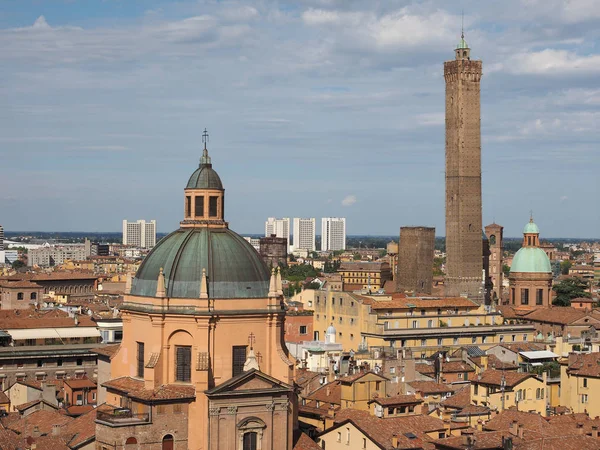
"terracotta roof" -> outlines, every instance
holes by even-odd
[[[111,409],[104,404],[97,408],[78,417],[67,424],[61,429],[61,434],[64,438],[70,447],[76,447],[88,441],[95,440],[96,426],[95,422],[96,416],[98,410],[102,411]]]
[[[488,359],[487,367],[489,368],[501,370],[518,370],[518,365],[513,364],[509,362],[504,362],[500,360],[497,356],[493,354],[487,355]],[[482,356],[472,357],[470,359],[473,363],[479,367],[483,367],[482,364]]]
[[[44,311],[36,311],[32,309],[28,310],[0,310],[0,329],[6,330],[11,329],[53,328],[68,328],[75,327],[75,320],[71,317],[66,312],[58,310]],[[96,324],[86,315],[78,315],[79,327],[96,327]]]
[[[294,444],[293,450],[321,450],[321,447],[312,440],[309,436],[304,433],[301,433],[299,438],[295,445]]]
[[[77,405],[71,406],[65,409],[66,414],[70,416],[77,417],[89,412],[94,409],[94,405],[88,404],[86,405]]]
[[[332,403],[337,405],[341,405],[341,382],[338,380],[336,380],[323,386],[313,392],[305,398],[329,404]]]
[[[503,438],[509,437],[513,440],[513,444],[520,444],[522,440],[512,435],[508,431],[496,432],[473,432],[474,444],[468,448],[471,450],[503,449]],[[464,436],[453,436],[435,441],[436,448],[447,449],[466,449]],[[520,445],[519,447],[514,447],[521,449]]]
[[[19,450],[27,447],[25,440],[15,433],[13,431],[0,427],[0,449],[5,450]]]
[[[549,308],[541,308],[535,309],[525,316],[524,319],[539,322],[550,323],[564,325],[571,323],[589,315],[587,312],[570,307],[553,307]]]
[[[408,383],[416,392],[420,392],[425,395],[443,393],[449,393],[454,391],[444,384],[438,383],[431,381],[413,381]]]
[[[85,378],[80,378],[82,379],[70,379],[64,380],[64,384],[68,386],[72,389],[95,388],[97,387],[96,383],[93,381],[89,379]]]
[[[10,403],[10,399],[9,398],[4,392],[0,390],[0,404],[9,403]]]
[[[381,397],[375,398],[371,401],[378,404],[382,406],[387,406],[409,404],[416,404],[424,402],[422,399],[414,395],[398,395],[391,397]]]
[[[13,407],[22,413],[26,410],[32,407],[41,403],[43,403],[47,405],[56,410],[58,410],[58,406],[55,405],[50,403],[45,400],[41,399],[37,399],[35,400],[18,405],[17,405]]]
[[[507,387],[511,388],[530,378],[534,377],[534,375],[527,373],[520,373],[512,371],[507,372],[499,370],[489,369],[480,374],[479,378],[471,381],[475,384],[482,384],[500,387],[503,378]]]
[[[341,377],[337,379],[343,383],[351,383],[358,380],[363,377],[367,375],[371,374],[375,375],[383,380],[387,380],[387,378],[375,372],[371,371],[368,371],[364,372],[358,372],[354,374]]]
[[[485,415],[490,415],[491,411],[489,407],[478,405],[468,405],[456,414],[460,417],[465,417]]]
[[[545,345],[543,344],[532,342],[516,342],[514,343],[503,343],[497,344],[500,346],[516,353],[528,351],[541,351],[546,350]]]
[[[444,430],[444,424],[442,420],[428,415],[418,415],[402,417],[379,418],[371,415],[366,411],[362,411],[351,409],[344,409],[337,414],[335,418],[335,423],[339,425],[349,421],[359,428],[370,439],[386,450],[395,448],[392,445],[392,436],[397,435],[399,445],[396,448],[407,449],[433,449],[432,439],[426,433]]]
[[[508,431],[510,428],[512,423],[515,422],[523,426],[524,430],[527,430],[529,437],[537,438],[547,433],[551,427],[547,420],[540,415],[539,414],[519,411],[514,408],[510,408],[501,412],[496,415],[484,425],[484,429],[496,431]]]
[[[295,383],[301,387],[305,387],[308,384],[313,380],[321,376],[318,372],[314,372],[304,369],[300,369],[296,371]]]
[[[442,363],[442,373],[455,373],[474,372],[475,370],[469,365],[461,361],[451,361]],[[434,375],[435,369],[433,364],[417,363],[415,366],[415,370],[420,373],[426,375]]]
[[[471,308],[478,308],[477,304],[471,300],[462,297],[454,298],[427,298],[407,297],[403,298],[392,294],[392,301],[375,301],[372,306],[372,309],[376,310],[389,309],[407,309],[448,308],[466,307]]]
[[[600,448],[600,443],[597,438],[583,435],[570,435],[568,436],[559,436],[545,437],[534,440],[526,440],[517,448],[520,450],[572,450],[595,449]]]
[[[471,404],[471,393],[470,384],[469,386],[464,387],[458,391],[448,398],[442,401],[440,404],[448,408],[457,409],[463,409]]]
[[[121,377],[102,384],[105,388],[116,390],[126,394],[129,397],[147,401],[158,400],[167,400],[190,399],[195,398],[195,388],[190,385],[162,385],[154,389],[146,389],[144,381],[135,379],[130,377]]]
[[[115,344],[111,345],[106,346],[93,349],[94,352],[107,357],[111,358],[116,354],[120,347],[120,344]]]
[[[42,288],[40,285],[27,280],[24,280],[20,281],[0,281],[0,286],[11,289],[9,288],[19,288],[38,289]]]
[[[571,354],[569,357],[568,373],[572,375],[592,377],[600,377],[600,353],[596,352],[597,353],[581,354]]]
[[[42,434],[50,434],[54,425],[63,426],[75,419],[54,410],[47,410],[41,409],[26,416],[26,420],[17,420],[6,426],[13,431],[26,436],[31,436],[35,428]]]
[[[355,261],[357,262],[342,262],[337,272],[348,271],[380,271],[385,264],[389,270],[389,263],[385,262],[375,261],[377,262]]]

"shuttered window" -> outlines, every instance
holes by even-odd
[[[200,217],[204,216],[204,197],[202,196],[196,196],[195,199],[195,215],[196,217]]]
[[[190,382],[191,378],[191,346],[176,346],[176,381],[185,382]]]
[[[246,360],[246,346],[233,346],[232,371],[232,376],[236,376],[243,372],[243,368]]]
[[[143,378],[144,376],[144,343],[142,342],[137,342],[137,377]]]

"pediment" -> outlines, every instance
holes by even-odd
[[[253,369],[228,380],[220,385],[206,391],[207,396],[216,395],[227,395],[228,393],[237,394],[244,392],[252,391],[256,392],[275,391],[279,392],[284,391],[293,391],[292,387],[272,377],[257,370]]]

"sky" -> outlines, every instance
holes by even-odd
[[[600,82],[600,0],[505,0],[499,3],[477,0],[299,0],[213,1],[105,0],[4,0],[0,16],[0,222],[6,230],[81,231],[119,231],[123,219],[156,219],[160,233],[173,231],[183,217],[183,190],[201,155],[203,128],[209,129],[209,155],[226,188],[226,219],[238,233],[262,233],[266,217],[316,217],[320,228],[320,217],[347,217],[347,234],[396,235],[402,225],[436,226],[436,235],[444,236],[444,61],[453,59],[463,20],[472,59],[482,59],[484,74],[481,82],[483,222],[505,225],[505,236],[518,237],[532,212],[543,237],[600,238]]]

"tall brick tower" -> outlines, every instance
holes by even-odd
[[[496,304],[502,304],[503,282],[503,274],[502,270],[503,266],[503,227],[495,223],[485,226],[485,233],[489,241],[490,258],[489,265],[489,275],[493,286],[491,296],[492,301]]]
[[[480,82],[482,74],[482,61],[471,61],[469,48],[462,34],[461,40],[455,51],[455,60],[444,62],[444,74],[446,85],[446,173],[446,250],[447,254],[446,269],[446,295],[453,296],[465,295],[474,300],[483,301],[482,223],[481,176],[480,94]]]

